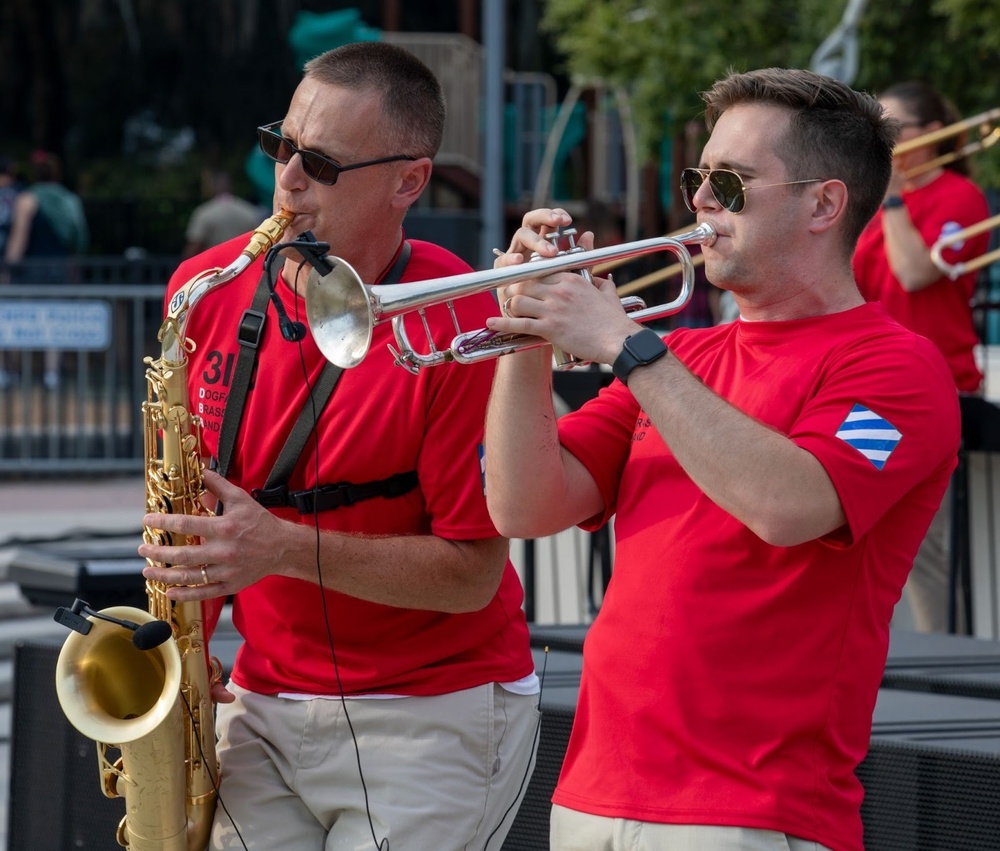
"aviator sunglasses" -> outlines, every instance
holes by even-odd
[[[418,158],[406,155],[398,155],[344,165],[340,165],[329,158],[316,152],[300,149],[278,132],[282,122],[278,121],[257,128],[260,148],[267,157],[281,164],[287,164],[295,154],[300,154],[302,161],[303,170],[310,179],[323,185],[330,186],[335,185],[341,172],[362,168],[374,165],[404,160],[413,161]]]
[[[692,212],[696,212],[694,197],[706,179],[716,201],[729,212],[739,213],[744,210],[746,203],[746,193],[752,189],[819,182],[823,180],[818,178],[760,185],[749,187],[745,185],[741,176],[734,171],[726,169],[712,169],[686,168],[681,172],[680,189],[685,205]]]

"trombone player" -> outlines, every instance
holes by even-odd
[[[937,240],[987,218],[988,206],[983,192],[968,177],[968,160],[949,153],[959,147],[958,136],[948,135],[947,128],[957,122],[957,113],[944,97],[921,80],[895,84],[881,94],[880,101],[887,116],[899,123],[901,129],[891,180],[879,212],[861,235],[854,258],[854,272],[861,292],[869,301],[880,301],[892,317],[906,327],[931,340],[943,352],[959,394],[978,394],[983,378],[973,353],[979,341],[970,307],[975,285],[975,273],[965,274],[952,281],[932,262],[931,249]],[[951,502],[949,490],[919,550],[906,589],[918,631],[947,632],[949,627],[949,545]],[[943,250],[943,258],[952,264],[968,260],[986,252],[989,237],[985,232]]]

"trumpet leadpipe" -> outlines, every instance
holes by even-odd
[[[672,250],[685,265],[685,291],[688,299],[693,282],[693,265],[684,244],[712,245],[717,235],[711,225],[704,223],[685,233],[667,237],[656,237],[624,244],[568,253],[519,265],[389,286],[365,285],[352,267],[340,258],[329,258],[333,270],[321,277],[314,269],[306,282],[306,306],[307,318],[317,344],[326,358],[342,368],[350,368],[361,362],[369,350],[375,324],[392,319],[400,347],[399,357],[405,365],[427,366],[455,359],[452,352],[434,352],[426,356],[419,355],[411,348],[398,319],[406,314],[519,282],[539,279],[559,272],[586,269],[603,262]],[[667,314],[650,307],[640,321]]]

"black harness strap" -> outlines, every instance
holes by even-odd
[[[397,474],[382,480],[360,484],[344,482],[297,491],[289,491],[287,482],[295,468],[316,422],[329,400],[343,372],[342,368],[327,362],[300,413],[263,488],[255,489],[250,494],[264,507],[294,507],[302,514],[331,510],[375,497],[391,498],[405,494],[417,486],[417,473],[413,471]],[[238,337],[241,346],[220,434],[218,470],[224,476],[230,463],[266,317],[266,305],[270,293],[266,270],[258,285],[251,307],[245,311],[240,323]],[[405,241],[399,256],[381,283],[386,285],[398,283],[411,255],[411,244]]]
[[[237,435],[241,424],[244,406],[265,324],[269,291],[266,269],[262,274],[253,298],[251,307],[244,311],[239,324],[237,336],[240,348],[221,426],[215,471],[224,477],[228,474]]]
[[[345,482],[299,491],[289,491],[285,485],[253,490],[252,495],[263,507],[295,507],[300,514],[309,514],[349,506],[361,501],[376,497],[392,498],[403,495],[416,487],[418,482],[415,470],[391,476],[382,480],[361,484]]]

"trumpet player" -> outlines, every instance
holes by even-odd
[[[486,421],[486,474],[488,507],[499,530],[509,536],[542,537],[577,524],[592,530],[614,517],[616,561],[603,604],[587,635],[577,712],[551,813],[551,847],[560,851],[609,848],[749,851],[767,849],[863,851],[862,790],[854,770],[867,753],[873,710],[887,654],[890,618],[924,531],[939,503],[954,465],[959,436],[958,405],[941,352],[862,299],[852,275],[851,258],[858,236],[885,196],[896,132],[875,99],[828,78],[801,70],[767,69],[728,75],[704,94],[709,135],[698,167],[683,170],[679,189],[699,222],[713,225],[719,238],[703,248],[707,279],[735,296],[740,320],[712,328],[675,330],[665,339],[629,319],[608,280],[592,286],[571,273],[510,285],[500,293],[505,315],[487,322],[496,332],[538,335],[578,358],[611,366],[617,380],[582,408],[555,421],[551,400],[551,371],[544,352],[529,350],[501,358]],[[562,209],[530,211],[497,266],[517,264],[535,252],[552,254],[541,234],[570,222]]]
[[[900,124],[900,146],[905,144],[904,153],[894,158],[893,173],[880,210],[862,234],[854,258],[855,274],[864,297],[881,302],[889,314],[906,327],[933,341],[944,355],[959,394],[978,394],[983,377],[974,354],[979,341],[970,306],[975,287],[975,273],[967,273],[953,281],[932,263],[931,249],[936,241],[987,218],[989,206],[981,189],[968,177],[968,160],[962,157],[939,165],[944,149],[957,147],[955,135],[936,144],[918,145],[917,140],[957,122],[957,113],[941,94],[920,80],[893,84],[879,96],[886,114]],[[906,589],[916,629],[925,632],[949,631],[949,576],[952,497],[949,489],[918,551]],[[944,250],[949,263],[964,262],[986,252],[990,235],[982,233]]]
[[[192,546],[144,545],[139,552],[153,562],[145,576],[168,585],[173,601],[202,601],[214,614],[233,595],[233,619],[244,639],[227,686],[216,685],[221,786],[210,847],[322,851],[333,848],[500,849],[533,765],[538,693],[518,578],[485,507],[480,458],[483,422],[494,365],[444,366],[416,378],[392,366],[387,325],[366,363],[341,375],[325,408],[314,400],[328,366],[305,322],[304,285],[311,265],[287,242],[273,291],[261,290],[267,270],[259,261],[204,305],[190,321],[190,388],[209,453],[218,458],[226,476],[205,472],[205,487],[224,507],[218,516],[148,514],[147,527],[201,539]],[[274,206],[295,215],[287,234],[321,242],[369,283],[418,280],[470,271],[468,265],[441,247],[404,237],[403,216],[427,186],[446,117],[440,83],[417,57],[391,44],[372,42],[346,45],[311,59],[282,119],[258,128],[260,149],[275,162]],[[167,300],[192,272],[233,256],[246,241],[244,236],[183,263],[168,288]],[[301,414],[306,418],[305,446],[288,476],[271,480]],[[455,305],[470,328],[497,310],[491,293]],[[259,349],[244,399],[235,390],[241,351],[256,343]],[[442,345],[454,332],[444,306],[426,313]],[[228,415],[242,401],[242,418],[227,451]],[[263,330],[244,333],[264,313]],[[247,311],[262,291],[265,305]]]

